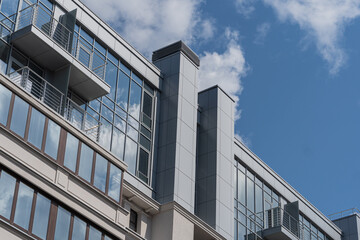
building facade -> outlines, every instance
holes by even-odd
[[[326,217],[245,146],[234,137],[234,100],[217,85],[199,93],[197,85],[200,62],[198,56],[181,41],[154,51],[151,63],[79,0],[0,0],[0,235],[0,239],[76,239],[97,240],[121,239],[188,240],[303,239],[335,240],[348,239],[349,231],[342,219],[333,222]],[[351,236],[355,235],[360,231],[351,231]]]

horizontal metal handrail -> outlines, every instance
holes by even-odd
[[[360,210],[357,208],[349,208],[351,209],[347,209],[336,213],[334,213],[327,216],[331,219],[329,220],[334,220],[340,218],[348,216],[355,214],[355,213],[360,214]]]
[[[280,207],[276,207],[266,211],[266,216],[265,220],[267,221],[266,224],[266,228],[269,228],[281,226],[286,228],[287,229],[294,235],[298,238],[300,237],[300,226],[299,221],[290,215],[290,214]]]

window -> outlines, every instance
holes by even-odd
[[[119,77],[117,89],[117,98],[116,100],[118,105],[124,109],[126,112],[127,110],[128,102],[129,88],[130,78],[125,74],[121,71],[119,73]]]
[[[43,139],[43,135],[45,120],[45,116],[38,111],[36,109],[32,108],[31,115],[29,130],[28,141],[32,144],[39,149],[41,149]]]
[[[45,149],[45,153],[47,154],[54,159],[57,159],[58,147],[59,143],[60,133],[61,128],[54,122],[49,119],[48,122],[47,134],[46,138]]]
[[[90,226],[89,231],[89,240],[101,240],[102,234],[101,232],[92,226]]]
[[[42,195],[41,194],[37,194],[36,201],[36,205],[35,209],[33,225],[32,229],[32,233],[43,239],[46,239],[50,212],[51,201]]]
[[[109,183],[108,195],[115,200],[118,201],[120,200],[120,193],[121,185],[122,171],[114,165],[112,164],[110,164]]]
[[[11,97],[12,93],[8,89],[1,85],[0,86],[0,122],[1,124],[6,125],[7,121],[10,104]]]
[[[143,111],[148,117],[152,118],[152,98],[149,94],[145,93],[144,92],[143,107]]]
[[[110,150],[111,142],[112,131],[112,127],[111,123],[109,123],[106,119],[102,118],[101,121],[102,124],[100,128],[101,133],[101,137],[99,142],[105,149]]]
[[[111,151],[117,157],[121,160],[123,160],[124,149],[125,139],[125,135],[120,131],[116,128],[114,128],[113,133],[113,137]]]
[[[10,129],[17,134],[22,137],[24,137],[26,124],[29,106],[27,103],[20,98],[16,96],[15,97],[15,98],[12,116],[11,121]]]
[[[31,211],[34,192],[35,191],[23,183],[21,182],[20,182],[18,194],[17,199],[16,208],[15,212],[14,223],[25,229],[28,229],[29,225]]]
[[[141,99],[142,91],[141,87],[133,81],[131,83],[130,95],[129,108],[128,112],[131,115],[136,119],[139,120],[140,114],[140,103]]]
[[[140,149],[139,162],[139,175],[140,179],[144,181],[146,184],[148,181],[148,166],[149,154],[145,151],[142,149]]]
[[[91,174],[93,162],[93,151],[91,148],[84,144],[82,144],[81,149],[80,161],[79,168],[79,176],[89,182],[91,181]]]
[[[80,240],[85,239],[86,233],[86,223],[77,217],[74,217],[74,223],[72,235],[72,240]]]
[[[116,83],[117,77],[117,73],[118,69],[117,66],[116,66],[110,62],[107,64],[106,71],[106,79],[105,77],[106,82],[110,85],[110,94],[106,95],[108,96],[113,100],[115,99]]]
[[[15,189],[16,179],[7,173],[1,170],[0,175],[0,203],[1,201],[0,210],[0,215],[8,219],[10,219],[10,217],[12,206],[14,194]]]
[[[128,165],[128,171],[133,174],[135,175],[136,166],[137,154],[137,146],[136,142],[135,142],[128,137],[127,137],[126,141],[125,154],[125,161]]]
[[[64,164],[64,166],[74,172],[76,171],[76,164],[78,152],[79,142],[79,140],[69,133],[67,135],[65,151]]]
[[[95,170],[94,179],[94,186],[98,188],[100,190],[104,192],[105,192],[106,183],[107,175],[108,161],[100,155],[98,154],[96,154]]]
[[[137,221],[138,215],[136,211],[135,213],[135,211],[131,209],[130,212],[130,221],[129,228],[136,232],[137,230]]]
[[[56,223],[55,234],[54,240],[68,240],[69,236],[70,223],[71,219],[71,213],[67,211],[61,207],[58,207]]]

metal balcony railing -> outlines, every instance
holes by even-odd
[[[355,214],[360,214],[360,210],[357,208],[353,208],[345,210],[339,212],[328,215],[328,216],[330,219],[331,220],[335,220],[340,218],[349,216]]]
[[[25,67],[20,69],[9,74],[10,80],[16,84],[21,87],[27,92],[31,94],[32,96],[48,106],[77,128],[82,131],[89,136],[92,140],[98,141],[99,139],[100,129],[101,123],[90,115],[86,113],[84,109],[70,99],[65,97],[63,93],[29,68]]]
[[[3,19],[0,20],[0,38],[1,38],[8,42],[10,38],[10,35],[13,31],[15,27],[15,22],[16,14],[14,14],[12,15],[7,17],[7,16],[2,15]]]
[[[266,219],[265,217],[266,223],[266,228],[269,228],[281,226],[285,228],[298,238],[300,238],[300,228],[299,221],[294,218],[287,212],[281,208],[280,207],[276,207],[266,211]]]
[[[51,38],[63,48],[69,52],[71,39],[74,33],[68,29],[54,18],[52,16],[48,11],[38,4],[34,4],[19,11],[18,16],[17,22],[15,30],[18,30],[30,25],[34,25],[45,34]]]

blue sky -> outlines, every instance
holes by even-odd
[[[221,1],[171,0],[106,0],[102,1],[90,0],[84,0],[95,12],[112,26],[131,44],[149,57],[152,51],[180,39],[184,40],[201,58],[200,80],[199,87],[203,89],[218,83],[237,100],[237,110],[236,133],[246,145],[326,215],[352,207],[360,207],[360,194],[358,190],[360,162],[360,38],[360,0],[225,0]]]

